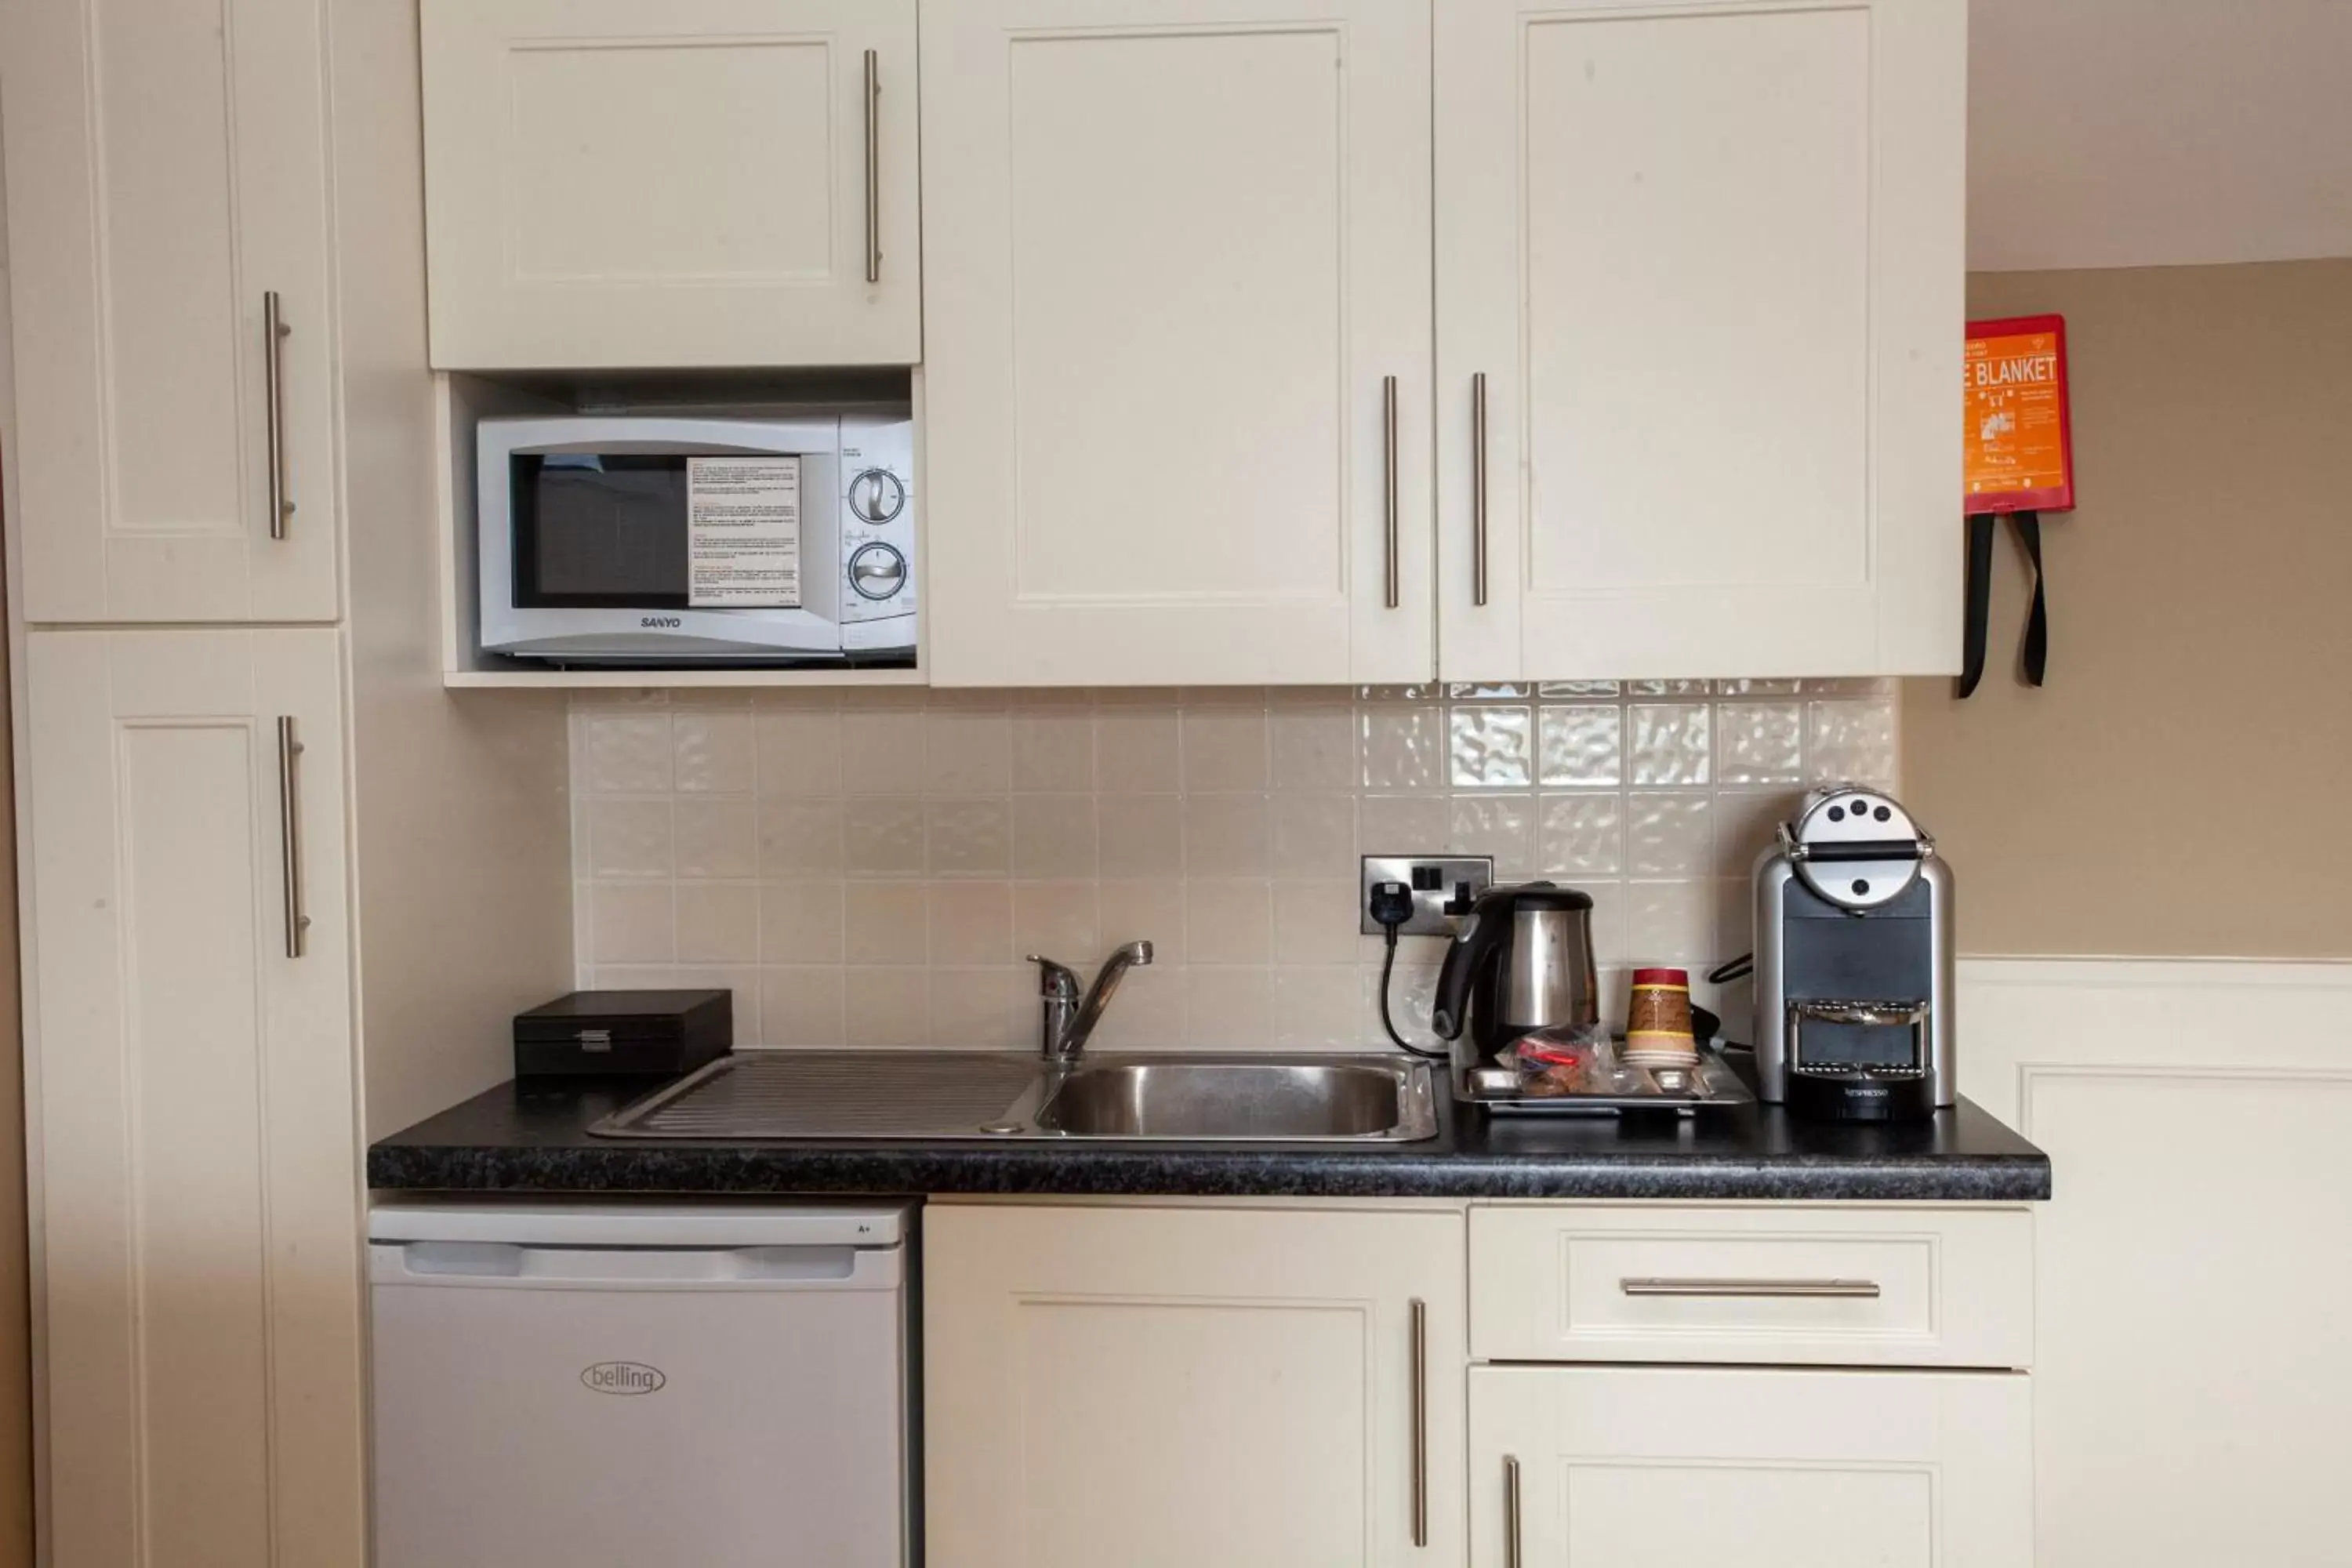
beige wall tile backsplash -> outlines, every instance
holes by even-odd
[[[1624,968],[1643,962],[1700,969],[1748,947],[1748,867],[1807,784],[1847,777],[1894,787],[1896,701],[1885,682],[1725,680],[1441,688],[961,692],[879,688],[822,691],[597,693],[572,712],[578,980],[583,986],[727,985],[736,992],[738,1041],[746,1045],[1005,1047],[1034,1043],[1037,1017],[1032,951],[1087,969],[1113,944],[1150,937],[1159,961],[1129,976],[1096,1038],[1105,1047],[1347,1047],[1383,1044],[1374,1004],[1382,944],[1357,932],[1359,852],[1491,854],[1504,881],[1547,876],[1592,892],[1606,1003],[1622,1016]],[[1396,989],[1400,1024],[1423,1040],[1440,942],[1410,941],[1401,953]]]

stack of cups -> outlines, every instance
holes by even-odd
[[[1657,967],[1635,969],[1633,978],[1626,1044],[1621,1058],[1627,1065],[1650,1068],[1695,1066],[1699,1058],[1694,1037],[1687,973],[1680,969]]]

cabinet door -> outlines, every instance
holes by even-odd
[[[916,0],[426,0],[422,11],[432,363],[441,369],[482,369],[907,364],[920,359]]]
[[[199,6],[152,0],[50,0],[0,7],[0,79],[14,342],[26,616],[37,622],[333,620],[337,598],[321,39],[317,0],[225,0]],[[278,295],[286,333],[268,336],[264,297]]]
[[[1464,1220],[1455,1214],[1024,1206],[934,1206],[925,1213],[925,1432],[929,1560],[955,1568],[1372,1568],[1457,1564],[1463,1558]]]
[[[1486,1568],[1679,1568],[1717,1563],[1763,1568],[2028,1568],[2032,1559],[2032,1420],[2028,1381],[2021,1374],[1508,1366],[1477,1367],[1470,1374],[1472,1561]]]
[[[1927,673],[1958,668],[1960,606],[1960,369],[1963,321],[1966,0],[1714,0],[1659,12],[1598,0],[1450,0],[1435,8],[1441,671],[1449,679]],[[1476,570],[1483,496],[1485,595]],[[1483,451],[1474,409],[1484,377]]]
[[[158,1563],[352,1565],[363,1562],[358,1167],[352,1081],[338,634],[304,631],[37,632],[26,639],[36,997],[29,1045],[43,1241],[37,1286],[46,1300],[49,1530],[57,1568]],[[289,886],[310,918],[303,955],[289,956]],[[289,882],[285,805],[299,824],[298,881]],[[280,760],[280,718],[301,746],[289,780]]]
[[[923,8],[929,668],[938,686],[1425,681],[1433,665],[1429,520],[1429,9],[1424,0],[1237,0],[1208,22],[1192,0],[962,0]]]

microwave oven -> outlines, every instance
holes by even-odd
[[[912,422],[904,408],[775,419],[601,415],[484,419],[478,429],[479,638],[483,652],[566,665],[662,666],[911,662],[918,640]]]

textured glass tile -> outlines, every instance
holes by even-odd
[[[686,711],[674,714],[675,787],[683,793],[749,793],[753,787],[753,719],[749,711]]]
[[[1540,683],[1537,689],[1538,694],[1541,699],[1613,699],[1621,694],[1620,683],[1613,680],[1577,680]]]
[[[1796,783],[1802,778],[1803,713],[1799,704],[1792,702],[1725,702],[1716,709],[1717,742],[1717,783],[1724,784],[1754,784]]]
[[[841,716],[836,711],[786,710],[757,712],[753,720],[758,793],[763,796],[796,795],[815,796],[837,795],[842,790]],[[911,773],[903,787],[910,791],[917,786]]]
[[[1535,841],[1536,798],[1528,795],[1456,795],[1451,802],[1449,831],[1444,847],[1449,854],[1491,857],[1498,879],[1509,879],[1529,874],[1536,866]]]
[[[591,848],[589,873],[595,879],[668,878],[673,871],[671,801],[663,800],[593,799],[587,803]]]
[[[1596,875],[1615,876],[1622,871],[1624,832],[1624,799],[1614,792],[1544,796],[1540,805],[1538,868],[1542,875],[1573,878]]]
[[[1698,971],[1718,961],[1715,942],[1716,883],[1715,879],[1629,882],[1626,889],[1626,958],[1633,964],[1665,964]]]
[[[1661,705],[1634,704],[1628,709],[1628,781],[1636,785],[1689,785],[1708,784],[1711,774],[1711,709],[1705,703]]]
[[[1532,710],[1524,707],[1474,704],[1454,707],[1451,711],[1450,779],[1459,788],[1523,788],[1532,782]]]
[[[756,805],[749,797],[681,798],[674,808],[676,873],[680,879],[729,879],[755,877],[758,873]]]
[[[1440,786],[1444,780],[1444,710],[1433,705],[1397,704],[1368,706],[1361,710],[1363,784],[1374,790],[1430,790]]]
[[[1714,874],[1713,797],[1702,793],[1665,794],[1634,791],[1627,796],[1627,869],[1633,877],[1692,877]]]
[[[1802,683],[1796,679],[1730,679],[1717,680],[1715,687],[1720,695],[1731,696],[1793,695],[1799,693]]]
[[[1451,683],[1444,689],[1448,700],[1467,701],[1526,700],[1534,694],[1534,689],[1528,685],[1514,683]]]
[[[1433,795],[1362,797],[1359,804],[1360,821],[1359,840],[1361,853],[1379,855],[1423,855],[1443,843],[1449,826],[1449,803],[1445,796]]]
[[[782,878],[803,875],[838,876],[844,868],[844,809],[840,802],[762,798],[759,805],[760,868],[763,877]],[[920,822],[919,810],[915,818],[918,835]]]
[[[845,803],[842,812],[845,848],[844,867],[853,875],[921,875],[925,866],[925,818],[922,801],[887,797]],[[763,873],[773,873],[763,860]]]
[[[1003,876],[1011,870],[1011,803],[1002,798],[933,800],[928,805],[929,866],[933,874],[947,876]],[[852,822],[852,870],[860,869],[856,858],[856,823]]]
[[[1801,791],[1793,787],[1782,790],[1724,791],[1715,796],[1716,873],[1726,878],[1751,876],[1755,861],[1775,842],[1777,825],[1793,818],[1802,798]]]
[[[589,794],[666,794],[674,786],[671,716],[667,710],[646,712],[593,712],[575,715],[573,721],[581,731],[581,752],[586,771],[585,788]]]
[[[1350,708],[1298,708],[1275,710],[1268,718],[1272,785],[1278,790],[1329,791],[1352,789],[1357,783],[1355,714]]]
[[[1622,713],[1615,705],[1547,705],[1539,710],[1541,755],[1540,782],[1547,786],[1614,786],[1622,779]]]
[[[1427,702],[1436,700],[1443,693],[1443,688],[1431,684],[1365,686],[1355,689],[1359,701],[1367,704],[1377,704],[1401,702]]]
[[[1808,705],[1808,774],[1816,784],[1850,781],[1890,787],[1895,784],[1897,766],[1894,700],[1891,697],[1849,700],[1822,700]]]
[[[1640,679],[1625,682],[1625,694],[1630,697],[1696,697],[1708,694],[1711,682],[1702,679]]]
[[[1857,696],[1893,695],[1895,683],[1887,678],[1862,677],[1807,679],[1800,684],[1806,694],[1832,696]]]

